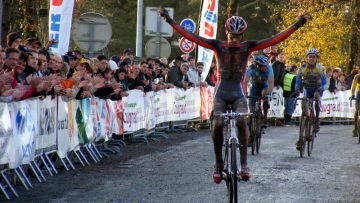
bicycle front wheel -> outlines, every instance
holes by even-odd
[[[305,145],[304,142],[304,137],[306,134],[306,128],[308,120],[306,116],[304,115],[302,115],[300,121],[300,128],[299,132],[300,134],[299,138],[301,142],[302,140],[302,146],[301,146],[299,151],[300,153],[300,157],[303,157]]]
[[[233,139],[231,143],[231,176],[232,194],[232,201],[233,203],[237,203],[237,189],[238,177],[238,173],[237,156],[238,156],[237,151],[237,144],[235,140]]]
[[[257,120],[254,116],[251,120],[250,140],[249,139],[251,146],[251,154],[253,155],[255,154],[255,150],[257,143],[256,144],[257,140],[257,131],[258,125]]]
[[[314,127],[313,123],[315,122],[314,117],[309,117],[311,118],[306,120],[308,120],[306,127],[306,133],[305,131],[306,135],[307,149],[308,156],[310,157],[312,152],[313,147],[314,133],[313,129],[312,128]]]

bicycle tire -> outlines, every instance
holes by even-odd
[[[299,132],[300,134],[299,139],[302,138],[300,139],[304,140],[304,136],[305,130],[307,119],[305,115],[302,115],[300,121],[300,125]],[[305,145],[304,142],[299,151],[300,153],[300,157],[302,158],[304,154],[304,147]]]
[[[311,118],[307,118],[306,126],[305,131],[306,138],[305,140],[307,147],[307,154],[309,158],[311,155],[311,148],[312,132],[312,123],[313,117],[309,117]]]
[[[359,118],[360,120],[360,116],[358,113],[357,127],[358,125],[357,130],[358,143],[360,144],[360,129],[359,124],[360,126],[360,122]]]
[[[249,140],[251,144],[251,154],[254,155],[255,155],[255,146],[256,142],[255,144],[256,137],[257,123],[257,119],[254,117],[252,117],[251,128],[250,135],[251,133],[250,138],[250,140]]]
[[[232,197],[233,203],[237,203],[237,192],[238,174],[237,157],[237,144],[235,140],[233,139],[231,143],[231,175],[232,193]]]
[[[261,127],[260,128],[260,129],[258,133],[256,145],[256,153],[259,154],[261,143],[261,137],[264,129]]]

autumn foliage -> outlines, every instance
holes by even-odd
[[[348,22],[346,22],[347,13],[345,5],[341,4],[333,4],[332,2],[320,1],[292,1],[290,0],[289,3],[283,4],[275,9],[277,18],[281,19],[279,23],[278,29],[282,30],[289,26],[297,19],[299,15],[307,13],[311,15],[312,19],[303,27],[296,32],[287,40],[280,44],[280,47],[286,56],[288,63],[293,63],[297,64],[303,60],[307,49],[311,48],[315,48],[319,50],[321,55],[321,62],[324,66],[335,67],[339,67],[345,70],[346,67],[350,60],[348,48],[350,27]]]

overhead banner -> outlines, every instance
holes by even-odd
[[[52,51],[57,52],[63,55],[68,51],[69,46],[71,29],[73,9],[74,5],[74,0],[50,0],[49,24],[49,40],[54,39],[58,42],[51,47]]]
[[[218,0],[203,0],[203,3],[201,13],[201,18],[199,28],[199,36],[209,39],[216,39],[217,30],[218,14]],[[197,59],[198,62],[203,62],[204,64],[202,75],[201,77],[203,81],[205,80],[209,71],[210,67],[213,57],[213,51],[200,46],[198,46]]]

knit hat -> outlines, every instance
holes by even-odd
[[[297,70],[297,66],[295,65],[291,65],[290,70],[290,72],[295,72]]]
[[[20,33],[16,32],[12,32],[8,34],[6,38],[6,42],[8,47],[10,47],[16,39],[22,39],[22,35]]]

